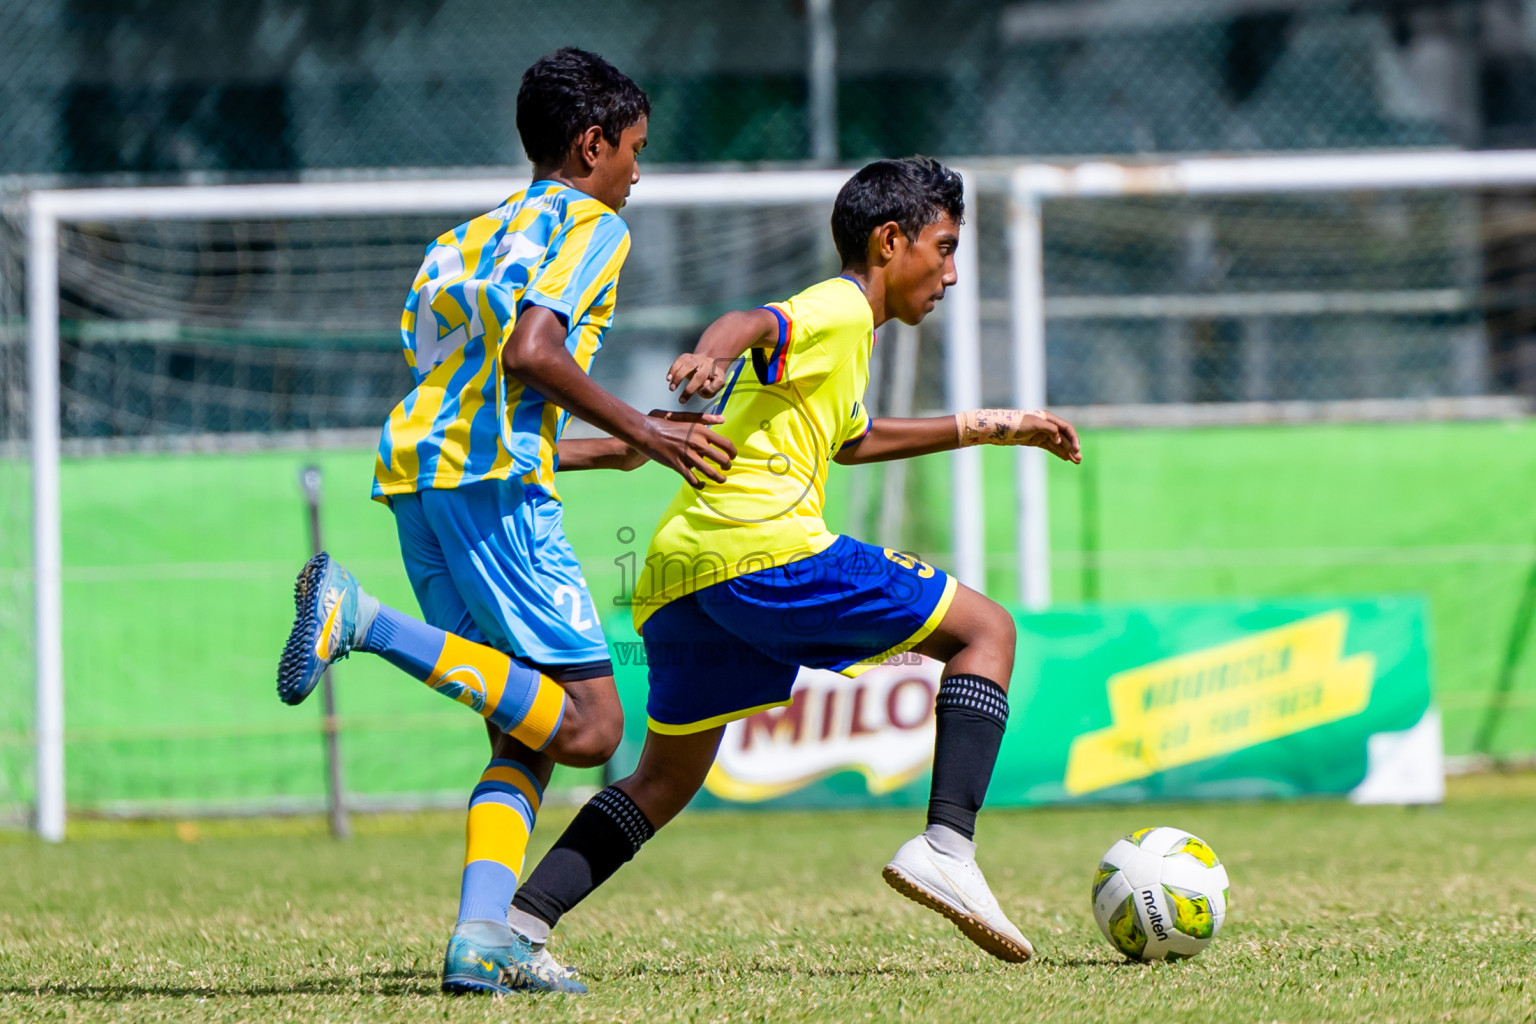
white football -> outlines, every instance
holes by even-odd
[[[1094,916],[1103,934],[1118,951],[1133,959],[1147,961],[1190,958],[1209,944],[1222,925],[1228,906],[1228,876],[1213,850],[1202,840],[1183,830],[1165,826],[1142,829],[1116,842],[1104,855],[1095,876],[1092,891]]]

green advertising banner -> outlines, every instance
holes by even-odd
[[[1010,696],[1011,717],[987,801],[991,806],[1270,797],[1335,794],[1366,802],[1436,802],[1444,792],[1439,717],[1432,705],[1422,599],[1384,597],[1353,600],[1083,607],[1036,614],[1017,612],[1018,654]],[[910,655],[852,678],[802,669],[791,703],[729,725],[716,765],[694,806],[914,806],[926,802],[934,730],[933,707],[941,665]],[[624,619],[608,623],[626,716],[626,737],[610,768],[620,777],[633,769],[644,736],[646,681],[643,648]],[[729,666],[720,669],[720,686],[730,686]]]

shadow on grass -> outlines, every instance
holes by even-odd
[[[398,970],[357,977],[341,977],[284,984],[272,983],[187,985],[126,983],[118,984],[86,984],[52,983],[37,985],[0,985],[0,995],[65,997],[100,1002],[119,1002],[147,998],[211,998],[353,994],[394,996],[415,994],[434,995],[439,993],[440,972],[425,970]]]
[[[209,984],[195,985],[127,983],[115,984],[76,984],[57,982],[38,985],[0,984],[0,995],[60,997],[107,1003],[153,998],[245,998],[293,995],[336,995],[349,994],[389,996],[438,995],[441,974],[437,971],[401,969],[367,975],[316,979],[290,983]],[[889,964],[810,967],[791,963],[760,962],[740,965],[727,972],[739,977],[876,979],[893,978],[1006,976],[1011,971],[994,964],[917,965]],[[717,975],[720,967],[702,961],[674,966],[636,964],[608,975],[603,981],[656,977],[677,980]],[[1146,969],[1146,964],[1107,957],[1067,957],[1038,956],[1031,965],[1040,968],[1125,968]]]
[[[1046,968],[1129,968],[1146,969],[1148,965],[1129,960],[1110,957],[1065,957],[1048,956],[1036,958],[1027,965],[1004,965],[990,960],[971,965],[961,963],[947,964],[890,963],[817,966],[785,962],[761,961],[725,967],[702,960],[666,965],[638,963],[611,973],[608,978],[641,978],[649,976],[680,978],[725,974],[737,976],[870,979],[877,978],[894,978],[1006,976],[1012,971]]]
[[[1087,967],[1148,969],[1149,964],[1124,958],[1118,958],[1111,956],[1089,957],[1061,957],[1048,955],[1034,958],[1032,965],[1039,967],[1082,968]]]

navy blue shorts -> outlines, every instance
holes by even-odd
[[[740,575],[670,601],[651,614],[642,629],[649,672],[648,726],[667,735],[699,732],[788,702],[800,666],[838,671],[853,676],[917,645],[939,624],[951,604],[957,584],[950,576],[908,555],[841,536],[823,552],[777,567]]]

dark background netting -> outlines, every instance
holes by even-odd
[[[597,49],[642,83],[655,100],[650,158],[660,162],[801,161],[810,158],[806,88],[807,17],[796,0],[724,5],[696,0],[589,0],[560,4],[482,0],[0,0],[0,173],[230,172],[271,177],[322,168],[495,165],[521,161],[512,110],[520,72],[538,55],[566,43]],[[1536,16],[1522,0],[1286,0],[1239,4],[1209,0],[1172,2],[837,0],[838,156],[846,160],[919,150],[954,155],[1131,153],[1429,146],[1516,147],[1536,140]]]

